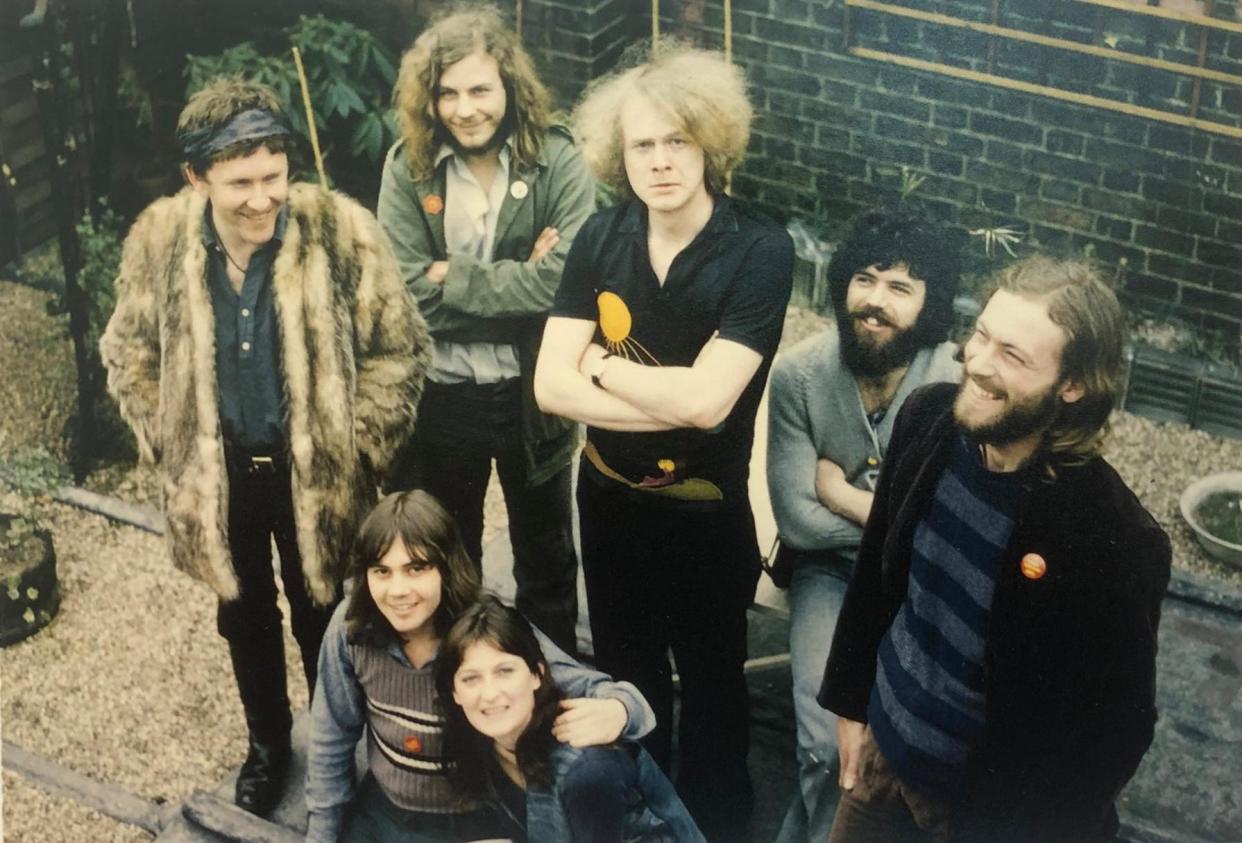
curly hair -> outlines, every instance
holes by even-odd
[[[754,112],[746,94],[745,78],[740,68],[727,62],[721,54],[670,41],[662,44],[645,63],[619,70],[592,83],[574,112],[573,123],[580,140],[583,158],[596,178],[622,195],[635,197],[625,172],[623,134],[620,117],[624,104],[633,96],[641,96],[668,114],[705,153],[705,184],[712,195],[723,193],[729,175],[745,157]]]
[[[954,319],[952,303],[957,292],[961,269],[961,232],[954,232],[929,217],[899,208],[865,210],[850,219],[840,244],[831,257],[827,271],[830,298],[838,324],[845,324],[847,293],[850,281],[857,272],[873,265],[882,271],[904,264],[911,277],[924,281],[926,288],[925,302],[913,330],[916,347],[936,345],[947,338]]]
[[[207,127],[218,129],[242,112],[256,108],[265,109],[278,116],[283,116],[284,109],[276,92],[266,85],[236,75],[217,78],[190,96],[179,116],[176,131],[181,134]],[[209,158],[184,162],[196,175],[202,178],[213,164],[246,156],[262,146],[276,154],[290,152],[292,147],[288,136],[282,135],[241,141],[215,152]]]
[[[403,55],[393,94],[393,102],[412,176],[417,182],[433,176],[436,151],[449,137],[437,115],[436,102],[444,69],[480,50],[496,60],[506,96],[507,108],[501,131],[508,130],[515,163],[523,167],[532,167],[540,152],[544,134],[551,121],[551,101],[549,93],[538,77],[533,62],[495,8],[483,6],[471,6],[451,12],[426,29]]]
[[[480,576],[466,551],[454,519],[434,497],[421,490],[391,493],[378,502],[362,523],[355,541],[350,572],[352,582],[349,606],[346,611],[347,638],[352,643],[381,647],[398,640],[397,634],[375,603],[368,584],[368,570],[386,554],[394,542],[400,539],[411,555],[435,565],[441,575],[441,598],[432,620],[437,635],[444,636],[460,614],[477,599],[481,588]]]
[[[487,761],[493,750],[493,740],[476,731],[453,696],[455,676],[470,646],[480,642],[489,644],[499,651],[520,656],[532,673],[543,678],[534,695],[534,710],[530,723],[517,741],[515,760],[529,783],[551,785],[553,774],[550,755],[558,743],[552,734],[552,724],[557,715],[563,694],[551,678],[548,664],[530,624],[518,611],[491,595],[486,595],[462,614],[443,640],[436,661],[436,678],[438,697],[445,717],[444,758],[450,759],[449,776],[457,793],[467,800],[484,800],[488,796]]]
[[[1077,380],[1085,392],[1076,402],[1059,402],[1057,414],[1045,435],[1041,449],[1048,475],[1055,476],[1056,465],[1081,465],[1102,453],[1109,429],[1109,416],[1116,403],[1121,383],[1126,319],[1116,296],[1095,266],[1088,261],[1037,255],[1020,260],[1001,270],[989,285],[989,295],[999,290],[1042,301],[1047,307],[1049,318],[1067,334],[1067,341],[1061,353],[1060,376],[1063,380]]]

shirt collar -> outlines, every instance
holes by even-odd
[[[212,219],[210,202],[208,202],[204,210],[202,233],[203,244],[209,249],[220,244]],[[269,243],[274,243],[278,246],[283,243],[288,221],[288,201],[281,206],[277,216],[273,236]]]
[[[715,197],[712,213],[700,234],[718,234],[737,232],[738,226],[735,201],[728,195],[722,194]],[[622,233],[644,233],[647,229],[648,214],[646,206],[639,200],[634,199],[629,202],[618,229]]]

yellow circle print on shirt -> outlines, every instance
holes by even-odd
[[[636,340],[630,336],[633,321],[630,311],[619,295],[610,291],[605,291],[598,294],[599,325],[605,340],[605,345],[610,352],[619,357],[646,365],[660,365],[659,361]]]

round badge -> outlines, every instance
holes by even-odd
[[[1035,553],[1027,553],[1022,558],[1020,564],[1020,568],[1024,576],[1032,580],[1037,580],[1041,578],[1045,575],[1047,568],[1047,564],[1043,557]]]
[[[432,194],[425,197],[422,201],[422,206],[425,212],[431,215],[437,215],[442,212],[444,205],[443,199],[440,196]]]
[[[407,735],[402,742],[405,750],[412,753],[420,753],[423,748],[423,742],[417,735]]]
[[[512,182],[510,189],[510,194],[515,199],[520,200],[526,197],[529,191],[529,187],[526,182],[519,180]]]

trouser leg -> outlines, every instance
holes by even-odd
[[[747,651],[747,610],[752,602],[761,564],[750,507],[745,505],[707,513],[679,513],[668,520],[664,532],[663,561],[675,574],[672,592],[676,597],[670,617],[672,650],[681,682],[682,707],[679,723],[677,790],[690,811],[710,841],[745,840],[753,805],[753,791],[747,765],[749,742],[749,703],[744,670]]]
[[[601,671],[638,686],[655,713],[656,727],[642,742],[660,767],[668,770],[671,759],[673,702],[672,673],[668,655],[669,637],[668,626],[669,580],[667,569],[652,558],[649,527],[645,511],[626,496],[602,490],[582,470],[577,491],[582,558],[596,665]]]
[[[412,443],[411,476],[402,479],[401,488],[419,488],[434,496],[456,521],[467,553],[481,572],[484,501],[491,469],[492,452],[489,435],[479,428],[487,423],[475,412],[468,391],[474,389],[473,385],[445,385],[428,383],[420,405],[419,426]]]
[[[576,655],[577,593],[578,562],[573,543],[571,492],[571,467],[567,465],[546,481],[534,486],[527,485],[526,461],[520,441],[515,441],[497,455],[497,465],[509,515],[509,533],[513,553],[517,608],[567,653]]]
[[[789,590],[790,620],[790,655],[797,737],[798,790],[792,799],[777,843],[796,843],[825,840],[831,828],[839,763],[836,732],[836,716],[819,705],[817,697],[849,573],[849,563],[829,551],[819,554],[801,556],[796,564]]]
[[[931,800],[912,795],[889,769],[867,728],[859,753],[858,774],[853,790],[842,792],[828,843],[947,843],[948,811]]]

